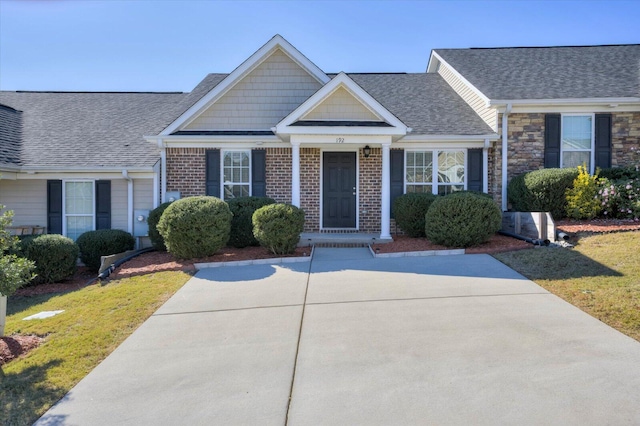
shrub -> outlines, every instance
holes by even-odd
[[[592,219],[596,217],[601,210],[601,202],[598,198],[598,172],[593,176],[590,175],[585,166],[578,166],[579,173],[573,183],[573,187],[566,190],[567,210],[567,216],[574,219]]]
[[[218,198],[210,196],[196,196],[185,198],[175,201],[168,206],[162,215],[157,226],[158,230],[164,239],[167,250],[178,258],[186,259],[210,256],[226,245],[229,239],[232,215],[227,203]]]
[[[78,246],[69,238],[55,234],[41,235],[30,238],[23,239],[20,244],[20,250],[25,257],[35,262],[35,270],[36,276],[31,284],[53,283],[73,276],[77,268],[77,260],[79,252]]]
[[[599,177],[607,179],[611,181],[630,180],[640,179],[640,171],[634,166],[628,166],[630,167],[614,168],[607,168],[601,169],[599,173]]]
[[[640,179],[630,180],[625,180],[613,182],[606,179],[601,179],[599,184],[598,197],[602,210],[603,216],[609,218],[615,218],[640,219]]]
[[[407,193],[396,198],[393,205],[393,211],[396,222],[403,232],[410,237],[425,237],[425,215],[432,203],[438,197],[430,193]]]
[[[426,227],[425,232],[427,237],[431,242],[449,247],[468,247],[478,245],[486,241],[500,229],[502,218],[501,211],[495,202],[489,198],[470,193],[455,194],[439,197],[433,202],[426,215]]]
[[[133,236],[127,232],[121,230],[111,229],[104,229],[102,230],[89,231],[80,235],[76,242],[80,251],[80,258],[85,265],[92,271],[98,271],[101,264],[101,257],[124,252],[133,249],[135,245],[135,240]]]
[[[288,254],[294,252],[304,225],[304,211],[292,205],[284,204],[273,204],[262,207],[255,211],[252,219],[254,235],[261,245],[275,254]]]
[[[6,228],[12,224],[13,211],[2,211],[5,207],[0,204],[0,296],[10,296],[14,294],[17,289],[26,284],[33,278],[34,262],[12,253],[12,250],[17,244],[18,239],[10,234]],[[4,336],[4,318],[0,318],[0,336]]]
[[[519,175],[513,178],[508,185],[508,199],[511,204],[513,209],[517,211],[547,211],[551,213],[554,219],[559,219],[565,216],[566,210],[566,190],[572,188],[573,182],[578,175],[578,170],[574,168],[569,169],[543,169],[530,172]]]
[[[249,197],[243,197],[235,198],[228,201],[229,208],[233,215],[231,222],[231,231],[228,245],[239,248],[250,246],[256,246],[260,244],[253,235],[253,227],[252,218],[255,211],[260,208],[266,205],[274,204],[276,200],[266,197]]]
[[[166,202],[161,204],[150,212],[147,221],[149,230],[148,233],[149,237],[154,248],[159,251],[166,251],[164,239],[159,232],[157,228],[158,223],[163,213],[166,209],[172,202]]]

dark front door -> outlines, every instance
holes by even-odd
[[[323,228],[356,228],[356,152],[325,152],[323,155]]]

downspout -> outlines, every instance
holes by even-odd
[[[128,175],[128,171],[125,169],[122,170],[122,175],[125,180],[127,180],[127,207],[128,215],[127,220],[128,226],[128,232],[133,235],[133,213],[134,215],[133,206],[134,202],[133,201],[133,179]]]
[[[502,119],[502,192],[502,210],[507,212],[507,188],[508,178],[507,174],[508,164],[508,131],[508,117],[510,112],[512,108],[512,104],[508,103],[505,108]]]
[[[161,203],[164,203],[166,201],[167,183],[166,159],[166,148],[161,138],[158,138],[157,144],[160,149],[161,159],[161,171],[160,169],[161,177]]]

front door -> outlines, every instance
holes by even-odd
[[[356,152],[325,152],[323,155],[323,228],[356,228]]]

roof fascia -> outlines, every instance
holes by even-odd
[[[426,142],[435,141],[483,141],[487,139],[490,140],[497,140],[501,137],[497,134],[493,133],[492,134],[478,135],[426,135],[414,134],[406,136],[398,142],[417,142],[428,141]]]
[[[436,66],[437,66],[436,62],[439,62],[439,59],[437,58],[434,59],[434,51],[432,48],[431,52],[427,66],[426,71],[428,73],[435,73],[436,71]]]
[[[276,35],[253,54],[205,95],[197,102],[183,113],[160,133],[161,136],[169,135],[186,123],[196,117],[200,113],[231,88],[247,74],[257,67],[261,63],[270,56],[275,49],[279,48],[288,56],[306,70],[317,80],[322,84],[326,84],[330,79],[324,72],[293,46],[280,35]]]
[[[340,87],[344,88],[352,95],[378,116],[382,118],[393,127],[384,129],[382,128],[377,128],[377,134],[407,134],[407,126],[361,87],[344,72],[340,73],[276,125],[275,130],[277,134],[293,134],[300,133],[309,134],[320,133],[327,134],[327,127],[319,127],[314,129],[307,127],[303,130],[294,129],[291,125],[309,112],[327,98]],[[362,132],[362,128],[344,127],[336,127],[332,132],[333,135],[336,130],[345,130],[350,129],[347,133],[352,133],[356,128],[358,132]]]
[[[488,107],[490,104],[490,99],[482,92],[472,84],[459,72],[439,55],[433,50],[432,56],[436,58],[440,63],[446,65],[456,77],[457,77],[485,102]],[[431,58],[430,63],[431,65]]]
[[[640,104],[640,97],[611,97],[609,98],[570,98],[548,99],[526,99],[504,100],[497,99],[495,100],[490,100],[488,106],[493,107],[503,107],[508,104],[517,105],[567,105],[571,106],[586,105],[636,104]]]

